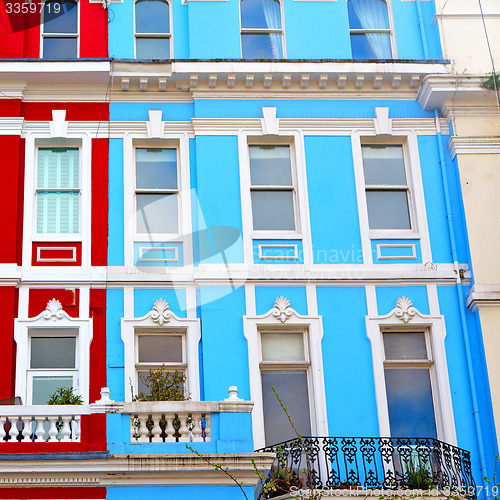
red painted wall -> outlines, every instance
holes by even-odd
[[[90,316],[93,320],[93,339],[90,348],[90,377],[89,384],[90,390],[89,397],[90,403],[100,399],[100,392],[101,388],[107,386],[106,381],[106,289],[90,289]]]
[[[107,266],[108,210],[108,155],[109,147],[107,139],[92,140],[92,210],[91,225],[92,229],[91,240],[91,264],[95,266]]]
[[[2,344],[0,351],[0,379],[2,382],[0,385],[0,399],[8,398],[13,396],[14,372],[14,362],[13,358],[14,342],[14,323],[16,299],[15,300],[16,290],[14,286],[0,286],[0,301],[5,312],[0,318],[0,328]]]
[[[28,487],[16,487],[14,488],[0,488],[0,499],[17,499],[21,500],[30,499],[80,499],[101,499],[106,498],[106,487],[36,487],[32,488]]]
[[[52,110],[66,110],[66,121],[108,121],[109,109],[108,103],[82,102],[71,103],[63,102],[23,102],[21,109],[22,115],[26,121],[52,121]]]
[[[75,318],[79,317],[79,305],[80,291],[78,288],[74,289],[30,289],[29,294],[28,317],[35,317],[45,310],[48,302],[54,298],[60,301],[64,311],[68,313],[68,315]]]
[[[23,234],[24,206],[24,191],[25,169],[25,139],[20,139],[19,166],[18,191],[17,220],[17,243],[16,247],[17,259],[17,263],[20,267],[22,264],[22,256]]]

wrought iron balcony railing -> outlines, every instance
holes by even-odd
[[[471,471],[470,452],[432,438],[335,437],[302,437],[266,447],[256,451],[276,453],[276,458],[268,482],[273,481],[279,486],[270,492],[261,493],[261,497],[271,498],[290,490],[290,486],[301,489],[361,489],[365,490],[382,489],[394,490],[401,489],[426,490],[435,489],[449,492],[472,500],[476,500],[476,490]]]

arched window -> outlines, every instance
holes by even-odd
[[[240,4],[241,12],[241,34],[242,56],[245,59],[281,59],[284,57],[283,48],[283,35],[281,15],[281,6],[279,0],[241,0]]]
[[[171,51],[170,46],[171,41],[169,4],[164,0],[137,0],[135,4],[135,22],[136,56],[137,59],[169,59]]]
[[[383,0],[348,0],[348,10],[352,56],[355,59],[392,59],[391,42],[391,33],[387,3]]]
[[[42,57],[45,59],[75,59],[78,55],[78,5],[76,0],[49,0],[45,2],[43,9],[42,50]]]

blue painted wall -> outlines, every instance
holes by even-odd
[[[106,335],[106,357],[107,383],[110,390],[112,399],[116,401],[124,401],[124,390],[125,386],[124,373],[124,346],[121,337],[121,319],[124,315],[123,296],[123,289],[107,289],[107,296]]]
[[[145,315],[151,311],[155,301],[161,298],[165,300],[169,305],[169,309],[177,316],[182,318],[186,318],[186,289],[178,288],[159,289],[157,288],[142,288],[134,290],[134,317],[138,318]]]
[[[385,315],[391,312],[396,306],[396,302],[399,297],[404,296],[410,299],[417,310],[423,314],[429,314],[429,308],[427,292],[427,288],[424,286],[381,286],[376,288],[378,315]]]
[[[283,296],[288,299],[292,308],[297,311],[298,314],[307,315],[308,311],[306,293],[306,287],[280,286],[256,286],[255,291],[256,313],[260,315],[267,313],[274,305],[276,298]]]
[[[236,500],[241,499],[242,493],[240,489],[236,486],[171,486],[165,487],[161,486],[155,487],[148,486],[132,487],[115,487],[107,488],[107,494],[106,498],[109,500],[137,500],[137,498],[167,498],[170,500],[184,500],[192,498],[202,498],[206,500],[234,499]],[[248,498],[252,498],[254,493],[252,487],[243,487]]]
[[[120,266],[124,265],[124,206],[123,163],[123,140],[119,139],[109,139],[109,161],[108,165],[110,182],[108,188],[109,205],[108,216],[108,265],[113,266]]]

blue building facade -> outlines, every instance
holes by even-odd
[[[253,452],[280,443],[287,459],[273,466],[302,475],[292,456],[297,437],[274,393],[275,388],[299,432],[320,448],[325,465],[315,465],[323,486],[404,487],[414,471],[425,471],[434,487],[449,485],[476,491],[470,477],[482,486],[482,477],[492,475],[497,450],[479,326],[464,304],[472,280],[457,170],[446,145],[453,132],[421,87],[426,79],[449,72],[449,63],[442,60],[433,1],[381,0],[255,0],[197,1],[127,0],[109,5],[109,53],[111,57],[109,139],[109,217],[106,332],[108,385],[113,403],[107,403],[107,447],[112,456],[125,455],[151,472],[149,480],[122,481],[108,488],[108,499],[145,496],[239,498],[243,492],[227,475],[212,470],[202,458],[185,448],[187,444],[213,462],[227,465],[250,499],[257,481],[251,460],[269,468],[274,456]],[[147,370],[161,366],[184,373],[189,401],[134,403]],[[301,487],[311,486],[302,476]]]

